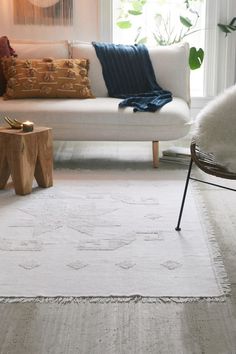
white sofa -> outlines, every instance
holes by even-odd
[[[132,108],[118,109],[120,99],[108,97],[100,63],[97,58],[93,46],[89,43],[70,42],[65,41],[53,42],[41,42],[10,40],[12,46],[20,58],[42,58],[46,57],[63,58],[88,58],[90,62],[89,76],[93,94],[97,97],[93,99],[45,99],[39,98],[4,100],[1,96],[0,101],[1,126],[5,115],[24,121],[29,120],[34,121],[36,125],[52,127],[54,140],[89,141],[153,141],[154,167],[158,165],[158,141],[175,140],[184,136],[190,131],[190,108],[188,49],[188,45],[186,44],[150,49],[149,52],[158,83],[164,89],[171,90],[174,99],[155,113],[139,112],[134,113]]]

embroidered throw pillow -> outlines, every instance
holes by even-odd
[[[27,59],[5,58],[3,60],[3,69],[7,82],[7,87],[4,95],[4,99],[26,98],[93,98],[88,77],[88,71],[89,63],[87,59],[54,59],[50,58],[38,59]]]
[[[1,59],[4,57],[16,56],[16,54],[12,47],[11,47],[8,39],[6,36],[2,36],[1,38],[0,36],[0,96],[2,96],[5,91],[6,87],[6,81],[4,76],[3,73]]]

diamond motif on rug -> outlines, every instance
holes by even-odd
[[[115,264],[119,267],[128,270],[126,269],[130,269],[134,267],[135,265],[135,263],[133,262],[127,261],[123,261],[125,262],[122,262],[118,264]]]
[[[19,264],[19,267],[23,268],[27,270],[32,270],[32,269],[40,267],[40,263],[37,262],[33,260],[32,261],[24,262],[26,263]]]
[[[84,240],[79,243],[78,250],[83,251],[95,250],[100,251],[112,251],[117,250],[117,249],[128,245],[135,240],[129,240],[115,239],[115,240],[111,238],[112,239],[92,240]],[[112,236],[112,231],[111,234]]]
[[[41,251],[42,249],[42,244],[39,242],[35,240],[19,240],[15,239],[11,240],[2,239],[0,245],[0,250],[5,251]]]
[[[88,266],[88,264],[83,263],[79,261],[75,261],[75,262],[68,264],[67,265],[67,266],[76,270],[79,270],[84,268]]]
[[[161,264],[161,265],[170,270],[174,270],[182,266],[182,264],[178,262],[169,260],[169,261],[166,262]]]

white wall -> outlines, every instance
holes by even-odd
[[[83,41],[99,40],[99,36],[98,0],[74,0],[74,21],[73,26],[49,26],[27,25],[15,25],[13,21],[13,0],[0,0],[0,36],[7,35],[9,38],[20,39],[55,40],[62,39],[77,39]]]

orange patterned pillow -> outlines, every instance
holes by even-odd
[[[3,60],[3,71],[7,81],[7,86],[4,99],[27,98],[93,98],[88,77],[88,71],[89,63],[87,59],[54,59],[50,58],[38,59],[27,59],[5,58]]]

